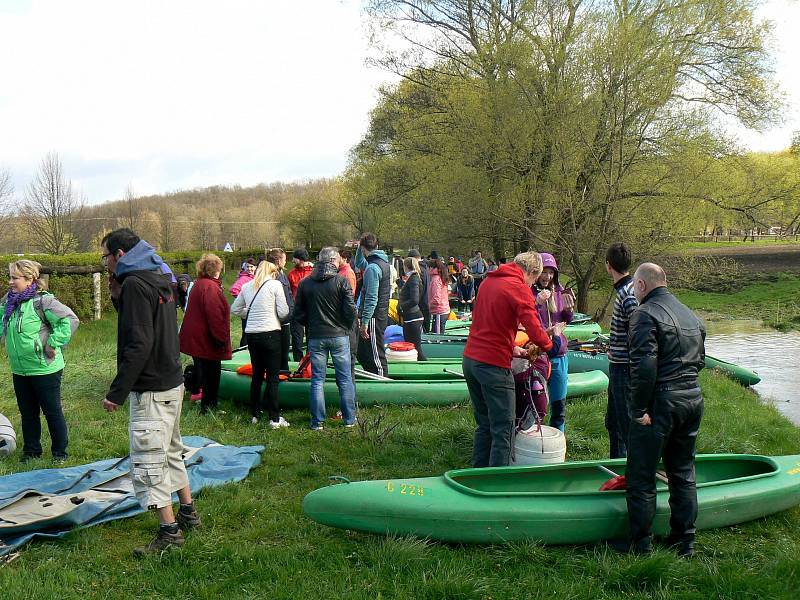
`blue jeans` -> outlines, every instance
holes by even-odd
[[[310,402],[311,422],[312,426],[322,425],[326,417],[324,386],[326,375],[328,354],[330,354],[334,365],[336,381],[339,392],[340,402],[340,408],[345,425],[353,424],[356,420],[355,391],[352,372],[349,336],[327,338],[312,338],[308,340],[308,348],[311,360],[312,374],[310,389]]]

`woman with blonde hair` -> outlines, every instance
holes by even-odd
[[[31,260],[20,260],[9,264],[10,290],[0,301],[0,310],[3,314],[2,332],[13,377],[14,390],[21,416],[23,439],[23,461],[42,457],[40,413],[44,413],[51,439],[51,450],[54,462],[63,462],[67,459],[68,432],[61,401],[61,380],[65,364],[61,349],[69,342],[79,324],[79,320],[72,310],[45,291],[45,286],[39,278],[41,265]]]
[[[214,254],[204,254],[196,264],[197,276],[189,296],[179,336],[181,352],[192,357],[195,365],[194,380],[191,391],[193,399],[201,400],[201,413],[205,414],[211,409],[217,409],[219,384],[221,375],[221,361],[230,359],[232,355],[230,335],[230,310],[221,285],[220,276],[223,270],[222,260]]]
[[[250,392],[250,399],[253,424],[257,424],[262,413],[262,407],[265,403],[270,420],[269,424],[271,428],[288,427],[289,423],[279,413],[278,383],[281,364],[281,322],[289,315],[289,308],[285,298],[283,286],[277,278],[280,270],[276,264],[263,260],[258,266],[253,281],[246,283],[231,307],[232,313],[247,319],[246,334],[253,371]],[[268,381],[262,398],[261,389],[265,376]]]
[[[403,260],[404,275],[405,281],[400,289],[399,298],[399,306],[403,319],[403,330],[404,340],[414,344],[417,351],[417,361],[423,361],[427,360],[422,350],[421,342],[424,320],[421,308],[422,298],[422,284],[418,259],[410,256]]]

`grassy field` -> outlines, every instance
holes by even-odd
[[[778,246],[800,244],[800,240],[796,240],[793,236],[788,238],[779,240],[769,239],[761,239],[754,241],[742,241],[741,238],[730,241],[684,242],[680,242],[673,245],[672,248],[677,251],[695,249],[744,248]]]
[[[303,410],[285,413],[293,427],[275,431],[249,424],[246,413],[225,403],[217,415],[202,418],[187,402],[182,425],[183,433],[202,435],[230,445],[265,444],[263,463],[242,483],[209,490],[196,501],[206,528],[190,535],[183,550],[138,561],[131,556],[131,548],[151,538],[157,519],[151,514],[77,531],[61,541],[28,544],[17,561],[0,569],[0,588],[10,598],[418,598],[686,598],[795,598],[800,583],[800,508],[729,529],[699,533],[700,556],[687,563],[662,550],[647,558],[621,557],[602,546],[546,547],[531,542],[504,546],[465,546],[358,534],[318,526],[303,515],[299,504],[306,493],[327,483],[330,475],[344,475],[352,479],[437,475],[448,469],[467,465],[471,450],[472,418],[467,406],[428,409],[395,407],[362,410],[362,420],[383,412],[388,423],[400,425],[383,445],[335,424],[318,433],[307,430],[308,416]],[[69,465],[127,454],[126,414],[102,412],[100,402],[114,373],[115,325],[113,317],[82,326],[68,351],[63,393],[71,439]],[[717,375],[707,372],[702,378],[708,406],[699,441],[700,452],[743,452],[787,454],[800,452],[800,432],[771,407],[761,405],[756,395]],[[570,403],[568,411],[568,459],[602,458],[608,451],[603,421],[604,395]],[[0,361],[0,410],[20,425],[6,360]],[[48,456],[31,465],[20,465],[19,454],[0,463],[0,474],[49,466]]]
[[[728,319],[732,318],[761,319],[768,326],[783,330],[800,329],[800,277],[788,274],[779,274],[771,281],[758,281],[736,292],[725,293],[702,292],[687,290],[676,290],[677,296],[692,309],[707,313],[708,319]]]

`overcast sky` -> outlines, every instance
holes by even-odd
[[[363,136],[379,83],[391,80],[387,73],[364,65],[369,52],[360,0],[41,0],[0,0],[0,54],[4,71],[0,88],[0,168],[10,169],[19,196],[43,157],[50,150],[58,152],[68,176],[90,204],[120,198],[129,183],[138,195],[218,184],[251,184],[338,175],[346,165],[348,150]],[[773,150],[788,147],[792,129],[800,129],[800,71],[795,64],[800,56],[800,1],[770,0],[762,13],[776,23],[776,64],[778,80],[789,97],[792,119],[780,129],[762,134],[740,131],[741,141],[750,149]]]

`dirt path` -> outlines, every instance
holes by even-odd
[[[743,270],[758,272],[783,272],[800,273],[800,245],[771,245],[735,246],[727,248],[693,248],[684,252],[692,255],[721,256],[735,260]]]

